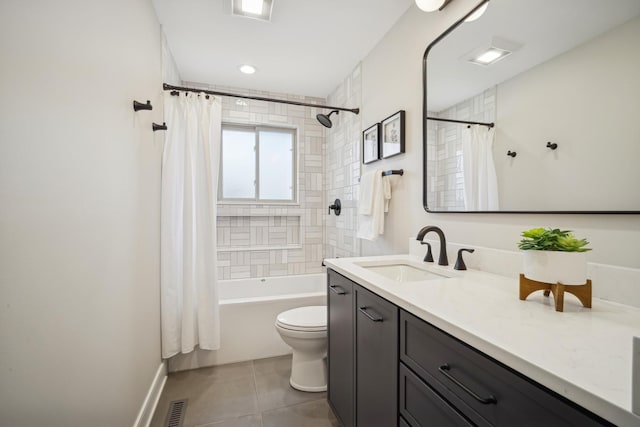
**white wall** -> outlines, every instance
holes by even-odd
[[[637,120],[640,109],[640,84],[637,79],[640,68],[640,50],[636,47],[640,36],[640,18],[636,18],[613,30],[525,72],[499,85],[497,89],[497,122],[494,152],[500,196],[501,208],[507,210],[550,210],[640,210],[640,195],[637,186],[640,181],[640,129]],[[558,143],[558,150],[552,151],[545,147],[547,141]],[[515,160],[505,156],[508,149],[519,154]]]
[[[0,216],[0,426],[132,426],[160,363],[159,312],[159,210],[161,134],[152,134],[151,121],[162,122],[161,89],[161,42],[159,26],[150,0],[21,1],[3,0],[0,4]],[[151,100],[155,110],[133,113],[132,100]]]
[[[422,113],[422,54],[431,41],[462,16],[476,4],[476,0],[459,0],[451,3],[443,12],[425,13],[412,6],[362,63],[362,124],[364,129],[400,109],[406,110],[406,153],[383,161],[363,166],[363,172],[372,167],[395,168],[404,168],[406,174],[398,179],[385,225],[385,234],[373,244],[363,241],[362,246],[364,255],[407,252],[407,237],[414,236],[422,226],[430,224],[438,225],[444,230],[449,241],[513,250],[522,230],[534,226],[554,226],[572,229],[592,242],[593,251],[588,254],[589,261],[640,268],[640,258],[634,244],[640,237],[640,221],[638,215],[576,215],[510,214],[430,214],[425,212],[422,206],[422,123],[420,118]]]

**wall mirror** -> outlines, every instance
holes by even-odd
[[[424,124],[423,138],[424,162],[423,202],[428,212],[599,213],[640,213],[640,13],[640,0],[492,0],[479,3],[474,10],[487,4],[486,12],[478,19],[467,23],[463,18],[427,47],[423,64],[424,94],[423,110]]]

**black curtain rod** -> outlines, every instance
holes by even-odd
[[[492,123],[479,122],[448,119],[433,117],[428,117],[427,115],[426,119],[429,120],[440,121],[445,122],[458,123],[472,125],[479,125],[486,126],[490,128],[492,128],[496,125],[492,122]]]
[[[225,96],[262,101],[281,103],[285,104],[318,108],[323,109],[327,109],[351,112],[355,114],[359,114],[359,108],[355,108],[351,109],[347,108],[321,105],[287,100],[277,99],[265,97],[244,95],[224,92],[215,91],[200,89],[175,86],[164,83],[162,88],[165,90],[194,92],[199,93],[203,93],[211,95]]]

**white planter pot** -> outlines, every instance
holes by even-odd
[[[568,252],[527,250],[523,251],[523,272],[525,277],[532,280],[553,284],[558,283],[566,285],[582,285],[586,283],[587,279],[587,273],[586,252]]]

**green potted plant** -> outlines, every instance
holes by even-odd
[[[579,239],[574,236],[571,230],[565,230],[546,228],[534,228],[525,231],[520,235],[524,238],[517,244],[524,254],[523,268],[525,277],[536,281],[548,283],[560,283],[566,285],[584,285],[587,280],[586,252],[592,249],[585,247],[590,243],[585,239]]]

